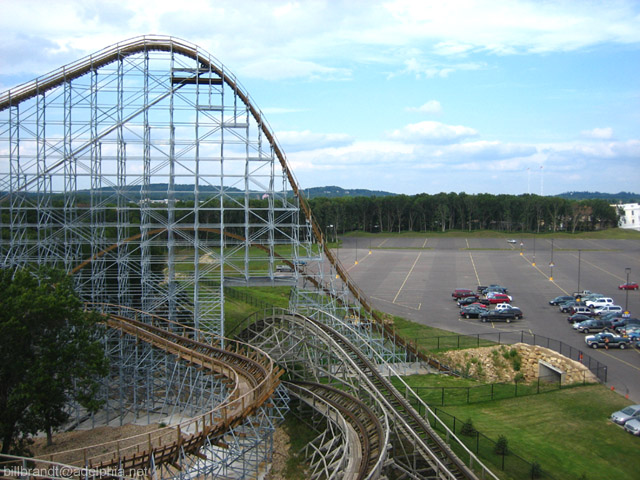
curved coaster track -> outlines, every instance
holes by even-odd
[[[0,268],[47,265],[72,274],[81,299],[105,314],[104,344],[112,369],[103,382],[101,419],[72,405],[75,424],[165,423],[169,425],[137,436],[32,460],[3,456],[3,466],[47,465],[42,476],[31,471],[32,477],[74,477],[255,478],[263,474],[272,458],[273,432],[291,398],[314,409],[313,418],[325,429],[308,447],[313,478],[383,478],[391,470],[395,478],[459,479],[496,478],[423,403],[426,419],[413,409],[419,398],[405,399],[380,371],[395,372],[388,362],[429,361],[380,318],[329,247],[266,120],[233,75],[211,55],[191,43],[171,37],[145,36],[123,41],[0,94]],[[234,341],[225,330],[225,291],[229,285],[292,286],[290,312],[270,312],[246,327]],[[23,478],[25,469],[5,469],[6,476]],[[287,279],[277,275],[279,263],[291,267]],[[287,389],[278,383],[284,370],[288,376]],[[434,426],[445,432],[446,442],[436,433]]]

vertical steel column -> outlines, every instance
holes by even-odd
[[[153,290],[152,281],[150,241],[148,233],[152,222],[151,213],[150,187],[151,181],[151,128],[149,120],[149,53],[146,49],[144,53],[143,104],[143,131],[142,160],[143,164],[142,173],[142,185],[140,199],[140,227],[141,237],[140,241],[141,277],[141,290],[142,294],[141,302],[143,311],[148,312],[152,310],[152,300],[151,296]]]
[[[175,190],[175,136],[174,113],[174,93],[175,89],[171,88],[169,99],[169,167],[167,216],[168,216],[167,235],[167,256],[168,276],[167,280],[168,286],[168,318],[173,321],[176,321],[176,290],[175,267],[175,241],[174,237],[175,217],[175,198],[174,194]],[[172,48],[170,55],[170,72],[173,72],[175,67],[175,53]]]
[[[64,105],[63,106],[63,119],[64,139],[63,143],[64,175],[64,186],[63,190],[64,204],[64,223],[63,227],[64,233],[64,267],[66,271],[70,271],[73,267],[73,232],[75,221],[75,185],[76,175],[73,155],[72,154],[72,124],[71,111],[72,113],[71,82],[66,77],[63,86]]]
[[[19,264],[23,264],[27,262],[26,256],[26,246],[24,243],[26,239],[26,215],[24,201],[25,192],[20,191],[23,187],[21,180],[26,184],[26,173],[23,173],[22,169],[20,153],[20,114],[19,105],[11,105],[9,108],[9,156],[10,172],[9,177],[10,205],[10,245],[6,260],[8,263]]]
[[[117,281],[118,304],[124,306],[130,306],[129,277],[130,272],[128,254],[129,244],[124,241],[128,236],[128,211],[127,198],[125,194],[127,186],[126,159],[126,145],[124,140],[123,127],[124,93],[124,58],[119,58],[117,62],[117,127],[116,131],[117,137],[117,153],[116,158],[117,168],[117,215],[117,251],[116,255],[117,269]]]
[[[195,111],[194,138],[195,145],[194,160],[194,192],[193,225],[194,270],[193,279],[193,316],[194,326],[198,331],[200,328],[200,317],[201,313],[200,306],[200,284],[202,280],[200,276],[200,257],[202,254],[200,244],[200,235],[199,231],[200,225],[200,164],[200,132],[199,128],[200,116],[200,82],[197,80],[195,88]],[[200,65],[195,61],[195,77],[200,78]]]

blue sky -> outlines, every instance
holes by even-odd
[[[114,43],[141,34],[172,35],[199,45],[232,71],[268,119],[302,188],[331,185],[410,194],[448,192],[555,195],[567,191],[640,192],[640,1],[533,1],[479,0],[299,1],[193,0],[188,2],[132,0],[124,1],[74,1],[0,0],[0,90],[6,90]]]

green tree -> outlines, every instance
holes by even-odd
[[[83,305],[74,290],[72,278],[63,272],[46,268],[33,269],[0,269],[0,289],[2,293],[0,301],[0,429],[1,453],[24,453],[25,438],[39,431],[45,431],[50,443],[52,433],[69,419],[64,407],[72,400],[76,400],[90,411],[95,411],[101,404],[95,400],[99,384],[97,379],[107,374],[107,364],[98,336],[97,322],[100,317],[96,314],[83,311]]]

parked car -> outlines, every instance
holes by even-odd
[[[583,297],[594,294],[592,292],[588,290],[584,290],[577,292],[573,292],[572,294],[574,298]]]
[[[594,309],[593,312],[595,315],[600,316],[607,313],[618,312],[623,312],[623,308],[621,306],[615,305],[604,305],[606,306],[599,307]]]
[[[579,323],[574,328],[579,332],[587,334],[591,332],[596,332],[607,331],[612,330],[612,322],[606,322],[600,319],[590,319]]]
[[[453,297],[453,300],[457,300],[461,298],[469,297],[470,296],[474,296],[475,294],[472,290],[466,289],[456,289],[452,292],[451,296]]]
[[[495,310],[499,310],[513,308],[518,308],[513,306],[509,303],[500,303],[495,305]]]
[[[584,321],[589,320],[593,317],[588,315],[582,314],[574,314],[567,317],[567,321],[572,324],[579,323]]]
[[[619,318],[612,321],[612,329],[619,333],[621,329],[633,325],[640,325],[640,319],[636,318]]]
[[[638,418],[632,418],[632,419],[625,422],[624,427],[625,430],[630,433],[637,436],[640,436],[640,419]]]
[[[623,290],[638,290],[639,288],[639,286],[637,282],[628,282],[630,283],[625,283],[618,286],[618,289]]]
[[[619,333],[621,335],[628,338],[633,343],[640,341],[640,325],[637,326],[627,327],[626,326],[621,329]]]
[[[574,297],[570,296],[558,296],[548,302],[551,305],[556,306],[562,303],[569,301],[574,301]]]
[[[565,313],[567,313],[571,311],[573,307],[578,306],[585,306],[584,302],[579,302],[575,300],[571,300],[560,304],[558,305],[560,312]]]
[[[628,421],[634,418],[640,418],[640,404],[628,406],[621,410],[615,412],[610,415],[610,419],[615,423],[620,425],[624,425]]]
[[[599,297],[599,298],[592,300],[588,300],[584,302],[587,307],[596,308],[607,305],[613,305],[614,303],[612,298],[608,297]]]
[[[478,318],[483,322],[492,321],[506,321],[504,322],[509,323],[517,318],[521,318],[522,314],[519,310],[515,311],[517,309],[511,309],[507,310],[491,310],[481,313]]]
[[[465,297],[459,298],[456,304],[460,307],[474,303],[478,302],[479,298],[476,294]]]
[[[460,309],[460,317],[468,318],[478,318],[481,313],[487,311],[487,306],[480,304],[474,304],[465,306]]]
[[[613,322],[618,320],[621,319],[624,312],[610,312],[600,316],[601,319],[605,320],[609,320]]]
[[[501,285],[497,284],[489,284],[491,285],[484,286],[480,286],[477,288],[483,288],[479,292],[486,295],[487,292],[493,291],[507,294],[509,290],[505,287]]]
[[[621,349],[627,348],[630,344],[629,339],[624,337],[607,332],[604,332],[593,335],[589,335],[585,337],[585,343],[590,347],[595,349],[599,347],[617,347]]]
[[[575,305],[570,308],[569,313],[573,314],[571,315],[577,314],[581,314],[586,315],[592,317],[595,315],[594,311],[590,309],[590,308],[583,305]]]
[[[512,301],[512,297],[508,295],[501,293],[496,293],[487,298],[490,304],[508,303]]]

